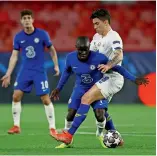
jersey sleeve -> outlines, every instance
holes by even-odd
[[[117,65],[113,67],[112,70],[117,72],[120,73],[123,77],[132,81],[135,81],[136,79],[136,77],[127,71],[124,67]]]
[[[66,60],[66,64],[63,72],[60,79],[58,84],[57,87],[59,90],[60,92],[64,86],[72,73],[72,68],[71,68],[69,56],[67,56]]]
[[[20,44],[19,44],[17,35],[15,35],[13,42],[13,48],[14,50],[18,50],[19,52],[20,48]]]
[[[49,32],[44,31],[44,35],[43,33],[44,37],[44,43],[48,49],[52,44],[52,42],[48,33]]]
[[[120,38],[119,34],[116,33],[114,36],[113,38],[112,36],[111,45],[113,51],[114,51],[118,49],[123,49],[123,45],[121,37]]]

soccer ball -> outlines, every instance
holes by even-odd
[[[111,148],[116,148],[119,144],[122,138],[121,137],[120,133],[118,131],[114,130],[110,130],[108,131],[104,134],[104,138],[103,142],[106,147]]]

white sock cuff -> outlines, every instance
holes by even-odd
[[[74,121],[67,121],[66,117],[65,120],[65,125],[64,129],[67,130],[69,130],[73,122]]]
[[[20,102],[16,102],[12,101],[12,105],[21,105],[21,100]]]
[[[105,128],[106,122],[106,117],[105,120],[102,122],[98,122],[96,119],[96,123],[97,127],[101,128]]]

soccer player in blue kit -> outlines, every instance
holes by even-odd
[[[58,64],[58,61],[56,51],[52,43],[48,34],[45,30],[40,29],[33,26],[34,19],[33,16],[33,12],[30,10],[24,10],[22,11],[21,12],[21,23],[23,27],[23,30],[19,32],[15,35],[12,54],[10,60],[8,69],[5,76],[2,77],[2,87],[3,87],[7,88],[10,83],[11,75],[17,62],[18,58],[19,51],[21,50],[22,54],[22,63],[21,68],[14,84],[14,89],[12,105],[12,113],[13,117],[14,125],[8,132],[9,134],[13,134],[20,133],[21,130],[20,127],[21,101],[24,94],[25,93],[30,93],[32,89],[33,84],[34,85],[36,92],[36,96],[40,96],[41,100],[45,107],[45,110],[47,118],[49,123],[50,135],[55,134],[56,133],[55,120],[54,108],[49,96],[49,89],[48,80],[47,76],[46,71],[44,68],[44,49],[46,46],[49,50],[51,56],[54,63],[54,69],[56,73],[55,75],[58,76],[60,72]]]
[[[72,141],[73,135],[79,126],[84,120],[85,119],[89,109],[90,108],[85,105],[81,104],[81,99],[84,94],[98,81],[106,81],[107,77],[101,78],[103,77],[103,73],[101,73],[98,69],[98,65],[101,64],[105,64],[108,62],[108,58],[103,54],[96,52],[91,51],[89,50],[90,42],[88,38],[89,37],[82,37],[78,37],[78,38],[76,42],[76,47],[77,51],[69,54],[68,55],[66,59],[66,66],[61,78],[58,84],[56,89],[52,91],[51,96],[54,100],[59,99],[59,93],[62,89],[71,74],[74,73],[76,76],[75,86],[74,87],[73,92],[69,101],[68,110],[67,120],[72,121],[73,121],[72,126],[67,132],[63,130],[63,133],[55,135],[58,137],[52,136],[56,139],[64,143],[66,143],[58,147],[60,148],[64,148],[68,146]],[[106,124],[106,115],[108,107],[108,102],[110,102],[106,99],[101,99],[103,100],[96,101],[91,104],[93,108],[95,115],[96,118],[98,122],[105,122]],[[145,86],[148,82],[149,81],[145,78],[137,78],[132,75],[126,70],[122,67],[118,65],[117,65],[112,68],[112,70],[118,72],[126,78],[132,81],[136,84],[139,85],[144,84]]]

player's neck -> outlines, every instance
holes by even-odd
[[[111,29],[111,27],[109,25],[104,32],[102,36],[102,37],[106,36]]]
[[[29,34],[33,33],[35,28],[32,26],[33,27],[28,27],[24,28],[24,32],[27,34]]]

